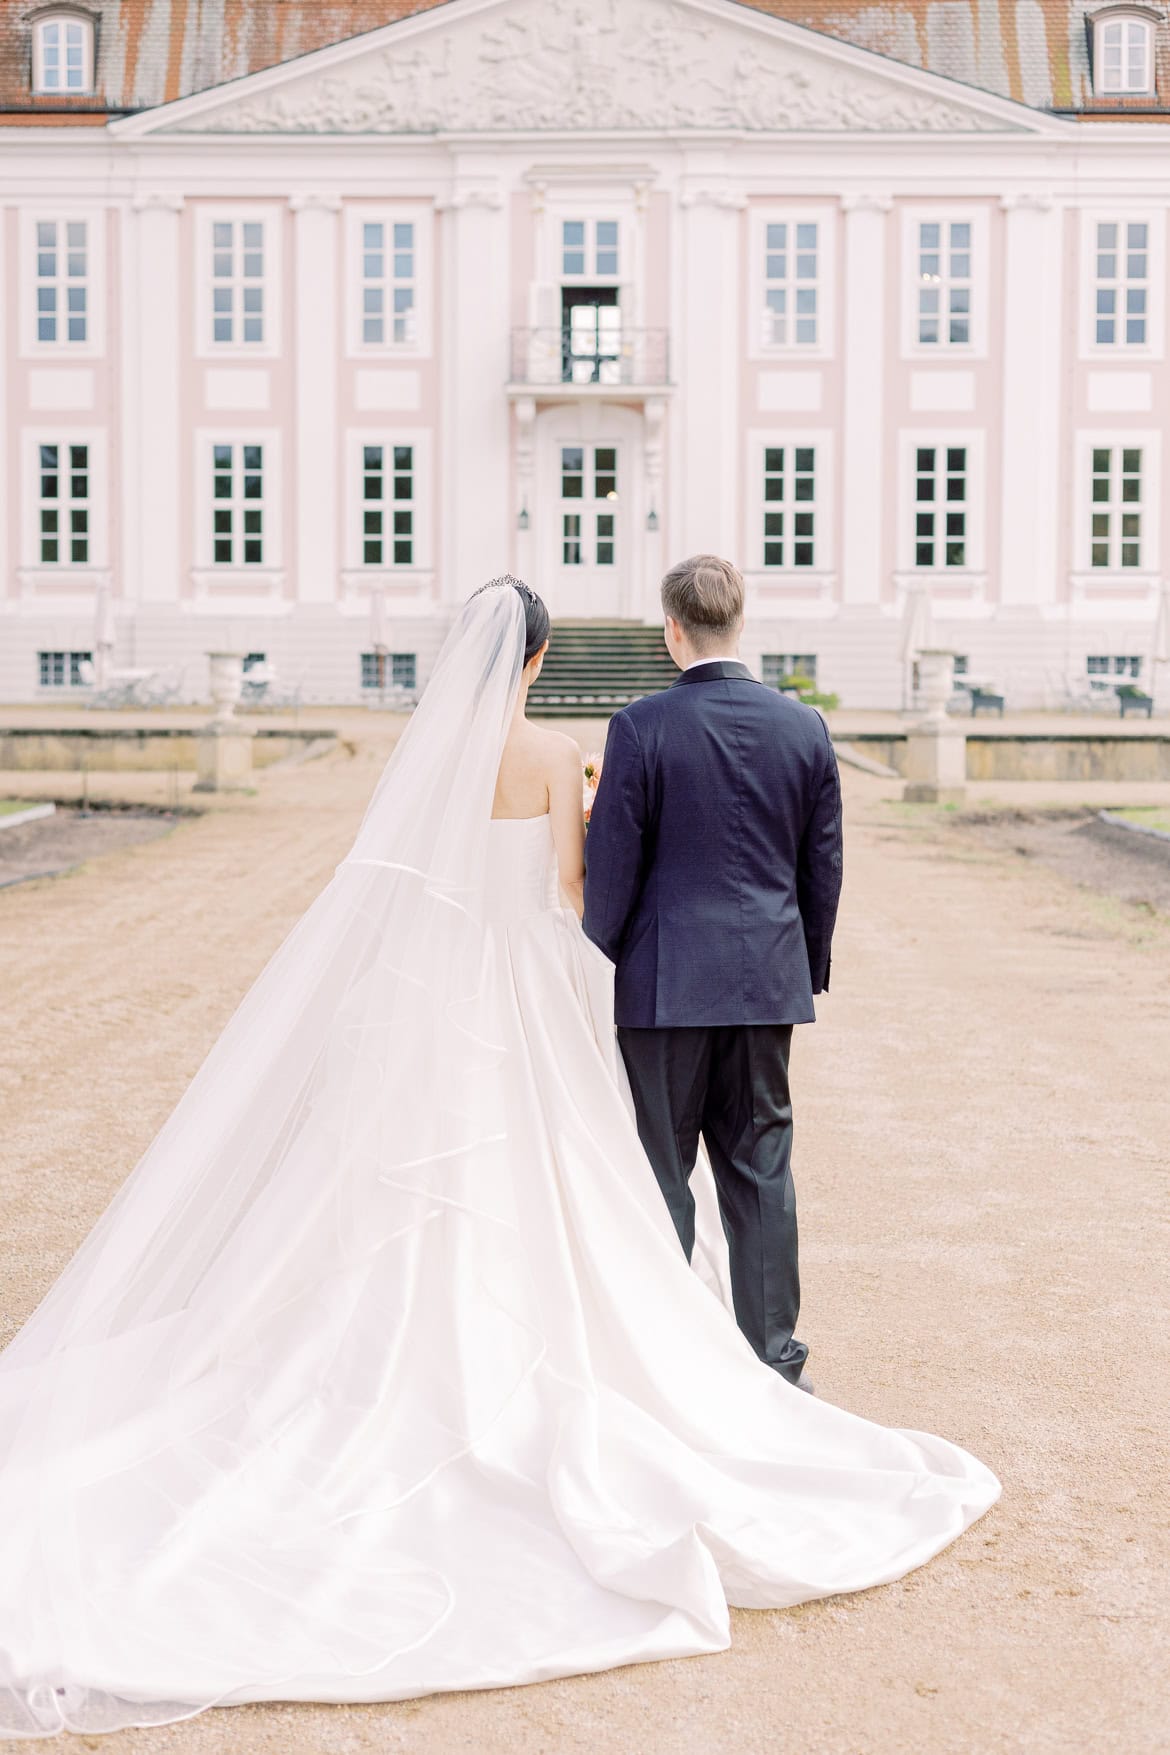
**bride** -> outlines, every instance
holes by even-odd
[[[518,1683],[727,1647],[730,1605],[775,1608],[895,1580],[949,1544],[999,1496],[995,1476],[962,1449],[923,1433],[883,1429],[798,1391],[758,1360],[728,1310],[713,1192],[703,1199],[707,1236],[691,1270],[638,1139],[612,1027],[612,969],[579,928],[583,841],[580,762],[569,739],[527,723],[524,702],[544,653],[549,619],[537,597],[507,578],[476,592],[460,615],[421,704],[375,788],[351,851],[257,978],[168,1120],[75,1257],[0,1359],[0,1735],[24,1737],[172,1722],[210,1707],[257,1700],[369,1701]]]

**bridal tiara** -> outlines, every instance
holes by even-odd
[[[511,587],[522,593],[531,600],[537,601],[536,593],[523,581],[509,573],[490,579],[472,595],[478,595],[485,591],[497,588]]]

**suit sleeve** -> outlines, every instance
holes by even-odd
[[[610,721],[600,781],[590,816],[585,853],[586,868],[583,924],[586,935],[615,963],[641,889],[643,876],[644,838],[647,826],[647,792],[642,752],[635,728],[623,712],[617,712]]]
[[[828,991],[831,959],[831,944],[842,886],[843,866],[842,809],[838,766],[827,727],[818,714],[823,753],[812,809],[805,827],[798,855],[797,891],[814,993]]]

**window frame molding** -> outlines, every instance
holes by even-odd
[[[106,427],[74,424],[70,419],[54,422],[51,413],[35,424],[26,424],[19,433],[21,501],[19,567],[22,580],[39,583],[67,579],[107,582],[109,567],[109,436]],[[87,499],[89,518],[89,557],[84,563],[70,560],[44,561],[40,558],[40,445],[47,443],[62,445],[84,444],[89,448],[88,469],[91,489]]]
[[[928,588],[959,583],[984,591],[987,579],[987,511],[986,430],[982,428],[926,427],[901,429],[898,436],[896,582],[925,584]],[[913,493],[917,473],[916,450],[927,445],[937,450],[962,446],[967,450],[966,559],[962,567],[939,566],[921,567],[915,564],[917,502]],[[938,539],[945,543],[945,533]]]
[[[836,433],[830,426],[773,426],[752,428],[746,436],[750,487],[746,497],[746,523],[743,552],[748,558],[744,576],[756,586],[796,587],[806,582],[818,590],[831,592],[835,585],[834,520],[836,449]],[[765,450],[775,448],[814,448],[814,565],[800,568],[787,561],[782,567],[764,566],[763,516],[767,505],[764,498],[764,470]],[[793,540],[790,531],[784,538],[787,545]],[[785,511],[797,502],[785,502]]]
[[[189,574],[201,591],[205,591],[210,583],[257,584],[270,591],[284,586],[283,525],[282,435],[280,427],[241,425],[238,416],[219,425],[198,427],[193,436],[193,453],[195,473],[193,562]],[[227,444],[237,447],[258,443],[263,449],[262,470],[264,480],[262,537],[265,559],[256,565],[237,561],[229,565],[214,561],[213,508],[213,446]]]
[[[245,202],[229,197],[219,200],[201,198],[191,203],[195,230],[194,258],[196,283],[193,304],[194,325],[193,354],[202,361],[243,361],[278,357],[281,352],[284,239],[287,205],[279,202]],[[264,226],[263,322],[265,338],[260,342],[216,342],[213,338],[213,224],[230,220],[233,224],[260,221]]]
[[[1143,428],[1079,428],[1073,435],[1074,492],[1073,497],[1074,536],[1070,578],[1075,589],[1103,586],[1120,591],[1138,587],[1144,592],[1160,581],[1160,488],[1162,477],[1162,436],[1156,425]],[[1091,564],[1092,452],[1099,448],[1142,450],[1142,477],[1147,497],[1139,502],[1142,518],[1142,564],[1134,569],[1117,566],[1097,568]]]
[[[61,362],[103,358],[106,352],[106,307],[105,292],[107,209],[103,206],[78,206],[51,199],[44,201],[22,201],[18,215],[19,355],[22,359]],[[55,222],[60,226],[83,221],[87,227],[87,337],[84,343],[62,339],[60,333],[55,341],[41,341],[37,335],[37,225],[41,222]]]
[[[1165,282],[1167,208],[1163,206],[1139,207],[1123,202],[1110,211],[1096,203],[1081,209],[1078,267],[1079,291],[1079,357],[1083,360],[1121,362],[1163,359],[1165,348],[1163,330],[1166,318]],[[1134,223],[1147,225],[1147,279],[1146,340],[1140,344],[1123,341],[1098,342],[1096,338],[1096,295],[1099,283],[1096,276],[1097,226],[1114,223],[1122,227]]]
[[[792,201],[785,202],[752,203],[749,209],[748,262],[746,297],[747,357],[756,362],[781,361],[790,363],[834,359],[836,352],[837,232],[840,208],[832,203]],[[764,291],[766,286],[767,226],[782,223],[790,225],[814,223],[818,226],[816,279],[818,340],[814,343],[799,343],[794,340],[773,344],[763,340]]]
[[[992,293],[991,258],[992,239],[991,210],[986,204],[956,200],[931,202],[915,201],[901,205],[900,320],[901,358],[919,363],[930,361],[938,364],[987,359],[989,346],[989,304]],[[967,343],[924,343],[918,340],[919,225],[935,221],[945,226],[963,222],[971,225],[971,286],[970,339]]]
[[[1123,2],[1103,6],[1086,17],[1090,40],[1090,64],[1093,98],[1098,101],[1155,98],[1157,94],[1157,43],[1155,34],[1158,24],[1164,22],[1164,14],[1139,3],[1127,4]],[[1106,27],[1114,23],[1140,25],[1145,32],[1148,80],[1146,86],[1132,89],[1124,85],[1114,89],[1107,88],[1098,78],[1104,76],[1104,54],[1103,33]],[[1124,77],[1125,59],[1123,54],[1122,71]]]
[[[83,7],[64,4],[46,6],[31,18],[30,65],[30,89],[34,97],[64,98],[94,96],[96,91],[97,31],[98,22],[93,14]],[[83,81],[80,87],[71,90],[66,84],[56,88],[47,87],[44,82],[44,28],[54,22],[76,22],[83,26]]]
[[[431,547],[434,498],[433,433],[430,427],[396,424],[392,426],[350,426],[344,434],[345,479],[344,506],[343,584],[347,590],[382,588],[392,593],[415,592],[429,587],[433,579],[434,561]],[[385,451],[395,445],[409,445],[413,448],[414,496],[411,503],[414,516],[414,555],[410,564],[384,562],[377,566],[362,560],[362,449],[368,445],[381,445]]]
[[[433,316],[435,279],[434,202],[422,199],[396,202],[370,201],[363,198],[345,202],[343,220],[344,271],[342,277],[345,311],[343,327],[345,358],[370,362],[430,358],[434,349]],[[395,222],[415,225],[415,341],[367,343],[362,338],[362,294],[365,280],[361,273],[362,225],[377,222],[391,228]],[[392,322],[392,313],[388,313],[388,327]]]

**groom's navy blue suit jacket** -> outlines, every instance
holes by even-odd
[[[828,989],[831,943],[842,879],[841,799],[836,761],[825,723],[817,712],[755,681],[742,663],[717,659],[683,672],[667,691],[640,699],[612,717],[587,837],[584,929],[616,966],[616,1022],[621,1028],[799,1023],[814,1020],[813,994]]]

